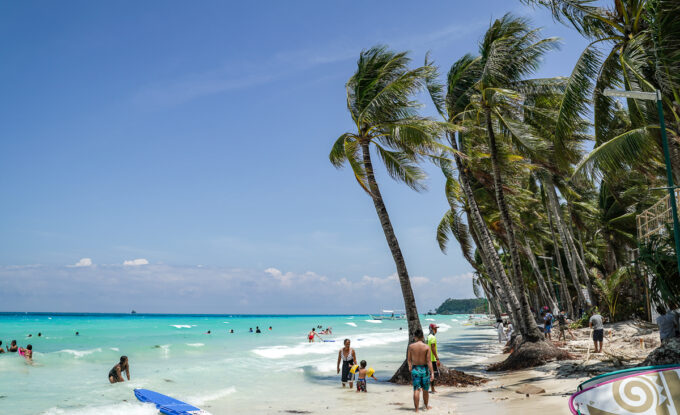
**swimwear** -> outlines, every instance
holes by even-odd
[[[121,376],[119,377],[116,369],[119,365],[120,364],[116,364],[110,371],[108,375],[109,379],[110,378],[112,377],[115,382],[119,382],[123,381],[122,374],[122,368],[121,371]]]
[[[422,389],[428,391],[430,387],[430,374],[429,369],[427,365],[415,365],[412,369],[411,374],[412,378],[412,382],[414,390]]]
[[[367,392],[366,385],[366,380],[365,378],[363,379],[358,379],[357,382],[357,391],[363,392]]]
[[[342,370],[342,375],[341,379],[342,383],[348,382],[352,382],[354,379],[354,374],[349,371],[354,364],[353,353],[352,355],[353,350],[351,348],[348,355],[343,355],[342,350],[340,351],[343,363]]]

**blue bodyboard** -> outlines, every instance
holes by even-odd
[[[204,411],[199,408],[160,393],[145,389],[135,389],[134,392],[138,400],[142,402],[154,404],[159,411],[163,414],[170,415],[209,415],[208,412]]]

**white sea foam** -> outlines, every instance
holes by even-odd
[[[168,344],[164,345],[160,345],[160,348],[162,352],[162,356],[165,358],[168,358],[169,356],[169,351],[170,345],[166,345]]]
[[[346,322],[348,323],[344,323],[353,327],[357,327],[357,324],[352,322]]]
[[[175,327],[179,329],[184,328],[190,328],[193,326],[191,325],[171,325],[169,326]]]
[[[366,322],[376,324],[380,324],[383,322],[380,320],[376,320],[369,319],[365,320]]]
[[[119,348],[115,347],[111,347],[110,350],[118,352],[119,350]]]
[[[48,317],[49,320],[53,319],[51,318],[53,317]]]
[[[344,338],[336,338],[334,342],[300,343],[295,346],[279,346],[265,347],[254,349],[253,352],[259,356],[271,359],[280,359],[289,356],[296,356],[312,354],[337,354],[338,348],[338,344]],[[397,332],[377,333],[366,333],[355,336],[348,336],[352,343],[352,347],[358,349],[363,347],[367,347],[405,341],[407,338],[407,331],[395,331]]]
[[[430,318],[426,318],[425,320],[430,321],[435,321],[435,320]]]
[[[225,324],[231,324],[227,321],[222,322]]]
[[[202,395],[187,398],[186,401],[194,405],[203,405],[207,402],[217,400],[223,398],[236,392],[236,387],[230,387],[225,389],[224,389]]]
[[[84,350],[78,350],[66,349],[58,351],[57,353],[67,353],[72,355],[76,358],[80,358],[91,354],[96,352],[100,352],[103,350],[100,348],[94,348],[96,349]]]
[[[118,415],[122,414],[131,415],[158,415],[158,410],[153,405],[138,403],[119,403],[119,404],[100,406],[91,406],[82,408],[66,410],[54,407],[42,413],[42,415]]]
[[[445,332],[452,328],[453,327],[445,323],[438,323],[438,332]]]
[[[205,345],[202,343],[187,343],[188,346],[195,347],[201,347]]]
[[[460,321],[457,319],[451,319],[451,321]]]

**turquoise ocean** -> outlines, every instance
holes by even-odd
[[[21,347],[32,344],[34,352],[34,365],[13,353],[0,354],[0,414],[25,415],[157,414],[151,406],[137,402],[133,393],[134,387],[151,389],[197,405],[215,415],[239,413],[271,413],[326,408],[328,412],[343,413],[343,403],[355,398],[341,388],[336,369],[337,354],[344,338],[350,338],[359,360],[366,360],[380,381],[369,383],[369,391],[378,392],[394,386],[386,382],[405,357],[407,338],[405,321],[372,320],[368,315],[307,315],[303,316],[229,315],[164,315],[0,313],[0,338],[5,348],[14,338]],[[449,366],[464,369],[472,368],[498,349],[494,329],[465,325],[468,315],[420,316],[423,327],[435,322],[440,325],[438,340],[442,361]],[[122,354],[130,359],[131,382],[109,385],[107,375]],[[307,343],[306,334],[317,325],[332,327],[333,335],[322,336],[327,342]],[[259,325],[262,334],[249,333]]]

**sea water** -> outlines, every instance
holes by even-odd
[[[402,320],[373,320],[367,315],[318,316],[156,315],[130,315],[0,314],[0,338],[5,348],[14,338],[21,347],[32,343],[35,363],[29,364],[15,353],[0,354],[0,414],[88,415],[101,414],[158,414],[151,405],[139,403],[132,392],[134,388],[151,389],[201,407],[216,415],[248,412],[267,413],[308,410],[312,408],[337,409],[341,414],[348,395],[342,395],[335,363],[344,338],[349,338],[359,360],[367,360],[369,366],[375,369],[379,382],[369,381],[369,389],[378,390],[391,387],[386,381],[404,360],[407,341],[406,322]],[[424,328],[435,321],[439,326],[438,340],[440,357],[447,366],[465,368],[482,359],[495,348],[493,329],[463,325],[468,316],[421,316]],[[108,382],[108,373],[122,355],[129,356],[131,381],[112,385]],[[319,325],[332,328],[332,334],[323,336],[324,342],[307,343],[307,332]],[[259,326],[261,334],[248,332]]]

